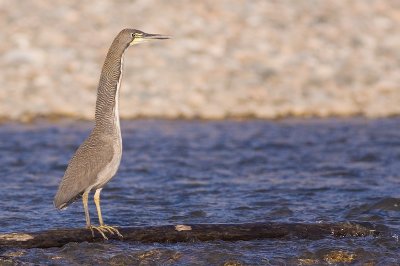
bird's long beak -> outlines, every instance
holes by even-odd
[[[157,34],[140,33],[136,34],[134,39],[131,43],[130,45],[133,45],[141,43],[146,42],[153,40],[159,40],[170,39],[170,36],[158,34]]]
[[[157,40],[170,39],[170,36],[158,34],[149,34],[145,33],[142,38],[146,40]]]

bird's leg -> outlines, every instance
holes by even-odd
[[[83,205],[85,213],[86,225],[87,228],[90,228],[91,226],[90,217],[88,207],[88,196],[89,192],[84,192],[82,196]]]
[[[104,232],[108,232],[112,234],[116,234],[120,237],[123,237],[120,233],[116,228],[111,226],[105,225],[102,218],[100,202],[100,193],[102,189],[100,188],[101,189],[97,189],[94,195],[94,200],[98,214],[98,217],[100,226],[95,228],[96,230],[100,231],[104,234]],[[102,236],[104,237],[104,235]]]
[[[100,193],[102,189],[100,188],[101,189],[97,189],[94,195],[94,200],[96,207],[98,215],[99,222],[100,226],[103,226],[104,225],[101,212],[100,199]]]
[[[88,199],[89,191],[85,191],[82,196],[82,198],[85,214],[86,224],[86,228],[90,229],[92,233],[93,238],[94,236],[93,226],[91,224],[89,211],[88,206]],[[107,239],[103,232],[99,231],[99,232],[103,237],[103,238]]]

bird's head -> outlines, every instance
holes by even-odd
[[[121,43],[125,44],[126,48],[130,46],[145,42],[147,42],[153,40],[158,40],[169,39],[170,37],[165,35],[157,34],[152,34],[146,33],[142,31],[134,29],[123,29],[118,35],[116,39]]]

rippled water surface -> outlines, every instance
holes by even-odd
[[[387,226],[392,233],[384,236],[360,238],[330,238],[318,240],[266,240],[231,242],[224,241],[165,244],[147,244],[112,241],[101,243],[71,243],[61,248],[37,249],[0,249],[0,264],[23,262],[37,264],[92,265],[298,265],[329,264],[333,253],[343,255],[350,263],[374,265],[397,265],[400,261],[400,244],[398,238],[400,227],[400,118],[369,120],[353,119],[258,121],[225,121],[213,122],[191,121],[122,121],[124,152],[119,172],[101,193],[104,219],[109,224],[124,226],[177,224],[182,223],[231,223],[272,221],[277,222],[311,222],[366,221]],[[33,231],[55,228],[84,226],[84,215],[80,200],[61,213],[53,208],[52,201],[59,182],[71,156],[90,131],[92,123],[63,121],[55,123],[39,122],[30,125],[4,124],[0,126],[1,171],[0,188],[0,232]],[[97,222],[94,207],[91,201],[92,222]]]

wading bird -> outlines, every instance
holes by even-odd
[[[98,87],[95,115],[95,126],[88,137],[77,150],[69,163],[54,200],[54,204],[57,209],[63,209],[79,198],[82,197],[86,221],[86,227],[93,231],[94,228],[107,240],[105,233],[109,233],[121,235],[116,228],[104,224],[102,217],[100,203],[100,193],[102,189],[113,177],[116,173],[119,166],[122,154],[122,142],[119,115],[119,91],[121,82],[124,51],[130,46],[151,40],[164,39],[168,39],[168,36],[156,34],[150,34],[134,29],[124,29],[117,35],[108,51],[102,70]],[[97,210],[99,221],[99,226],[92,226],[90,219],[88,207],[88,196],[91,190],[95,191],[94,196],[94,200]]]

